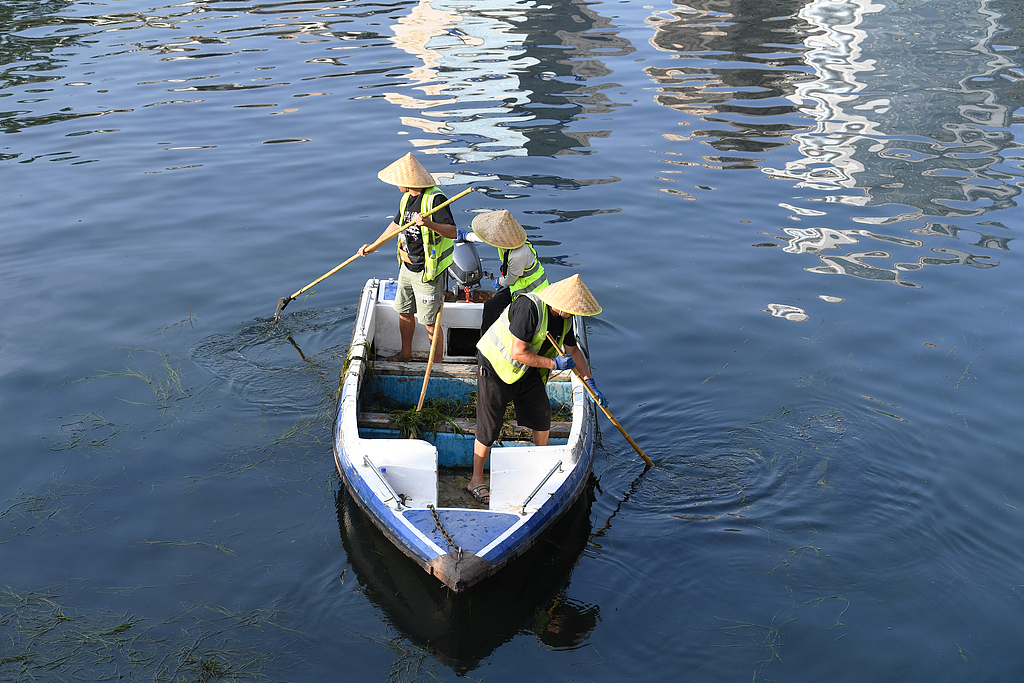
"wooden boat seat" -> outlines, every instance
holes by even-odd
[[[427,364],[425,360],[399,361],[391,361],[375,360],[372,364],[373,372],[378,374],[423,377]],[[477,366],[475,362],[466,362],[464,363],[433,363],[430,376],[476,380]],[[571,377],[571,370],[553,372],[549,378],[548,382],[569,382]]]
[[[357,414],[357,426],[361,429],[374,429],[399,431],[398,427],[392,420],[389,413],[361,412]],[[571,427],[571,422],[556,422],[551,422],[550,438],[568,438]],[[522,439],[532,439],[532,430],[512,422],[512,434],[508,437],[515,440]],[[465,434],[474,435],[476,420],[456,418],[452,420]],[[443,422],[437,428],[438,433],[456,433],[455,427],[451,423]]]

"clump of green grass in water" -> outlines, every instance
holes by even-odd
[[[213,658],[200,658],[197,660],[193,659],[185,662],[195,669],[198,680],[202,683],[219,680],[229,673],[229,669]]]

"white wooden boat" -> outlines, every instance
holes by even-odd
[[[378,407],[383,402],[415,408],[421,389],[430,345],[424,328],[417,324],[411,362],[383,362],[375,357],[396,355],[400,346],[398,318],[392,307],[396,283],[392,280],[369,279],[362,291],[346,367],[343,372],[334,432],[335,462],[349,493],[370,519],[399,550],[457,593],[492,575],[529,549],[543,531],[559,519],[581,495],[590,476],[596,432],[595,406],[576,376],[559,372],[548,381],[548,394],[553,406],[563,405],[572,419],[553,424],[548,446],[534,447],[528,431],[515,429],[492,448],[489,464],[490,505],[483,510],[464,489],[472,463],[474,419],[458,419],[421,438],[403,438],[389,415]],[[483,303],[453,300],[445,302],[441,320],[445,342],[443,362],[433,364],[426,396],[465,401],[476,388],[476,351]],[[581,318],[574,319],[574,327],[580,347],[586,352],[586,332]]]

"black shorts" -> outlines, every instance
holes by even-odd
[[[537,431],[550,431],[552,410],[540,372],[535,368],[530,368],[520,380],[510,385],[501,380],[486,360],[478,357],[478,369],[476,421],[476,440],[489,447],[497,440],[501,433],[505,409],[510,401],[514,405],[517,423],[521,426]]]

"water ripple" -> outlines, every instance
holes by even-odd
[[[308,412],[321,409],[325,397],[333,390],[336,374],[347,352],[346,348],[332,348],[307,356],[295,342],[295,338],[329,331],[334,332],[355,320],[355,312],[353,306],[337,310],[306,309],[283,315],[277,324],[268,319],[245,325],[229,333],[214,334],[195,344],[190,351],[191,360],[227,385],[232,393],[242,400],[257,405]]]

